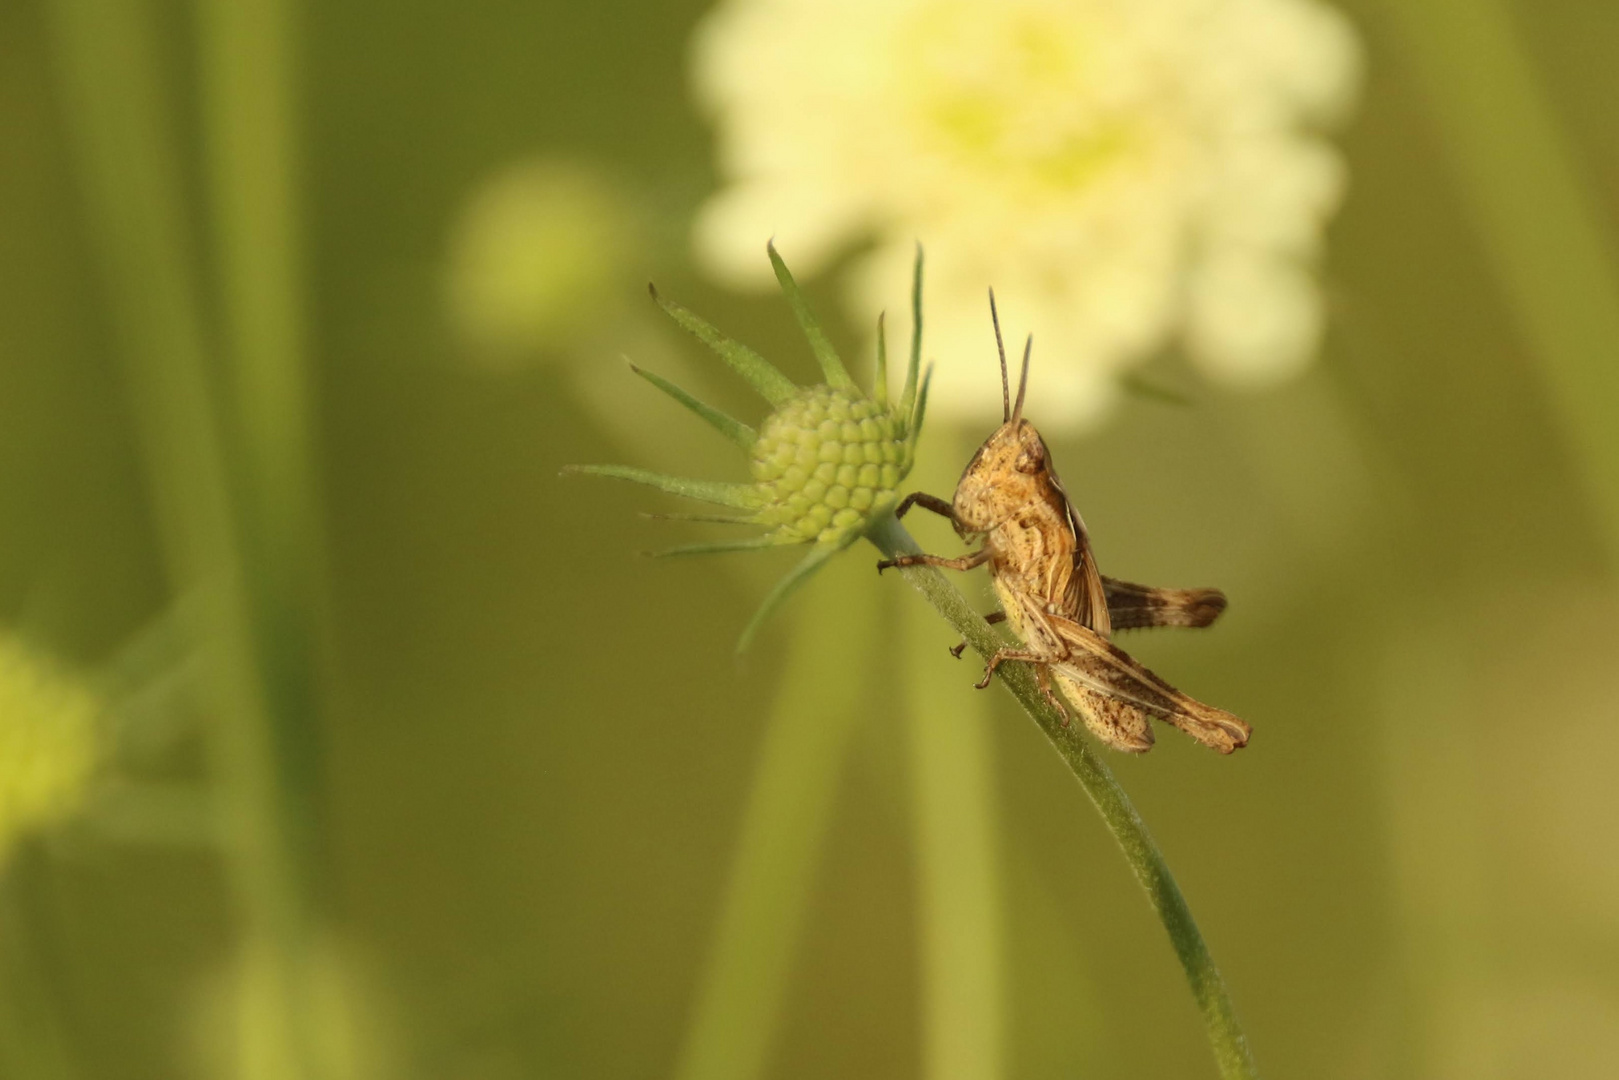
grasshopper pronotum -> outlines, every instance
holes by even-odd
[[[877,567],[927,565],[964,571],[987,563],[1002,610],[986,617],[989,622],[1007,621],[1025,646],[1000,648],[990,659],[979,688],[986,687],[996,667],[1008,660],[1033,664],[1043,694],[1065,716],[1076,711],[1096,737],[1116,749],[1140,753],[1152,748],[1151,716],[1172,724],[1207,746],[1227,754],[1245,745],[1252,730],[1239,718],[1180,693],[1108,640],[1115,629],[1167,626],[1208,626],[1226,607],[1225,595],[1214,589],[1161,589],[1104,578],[1097,569],[1083,521],[1073,507],[1052,466],[1048,450],[1034,426],[1022,418],[1033,338],[1026,344],[1015,406],[1010,396],[1006,358],[992,292],[989,299],[1000,358],[1003,394],[1003,424],[983,443],[968,464],[950,502],[919,491],[908,496],[895,509],[899,517],[916,504],[948,518],[963,538],[982,536],[983,547],[964,556],[906,555],[880,562]]]

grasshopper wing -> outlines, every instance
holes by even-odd
[[[1141,752],[1153,745],[1148,719],[1152,716],[1174,725],[1198,741],[1224,754],[1246,745],[1252,729],[1235,715],[1197,701],[1175,689],[1090,628],[1063,617],[1047,616],[1049,624],[1068,647],[1068,656],[1051,664],[1050,673],[1097,737],[1121,750]]]
[[[1226,609],[1226,596],[1218,589],[1180,589],[1158,588],[1121,581],[1103,576],[1102,580],[1112,627],[1116,630],[1161,627],[1207,627]]]
[[[1110,618],[1110,603],[1090,544],[1085,524],[1054,470],[1048,470],[1046,477],[1054,493],[1060,500],[1074,540],[1071,572],[1063,600],[1064,611],[1082,624],[1095,630],[1104,637],[1110,636],[1114,626]]]

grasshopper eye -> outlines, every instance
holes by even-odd
[[[1021,473],[1030,474],[1037,474],[1045,468],[1045,456],[1042,450],[1036,447],[1029,447],[1021,451],[1014,463],[1014,468]]]

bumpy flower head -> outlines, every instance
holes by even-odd
[[[738,648],[745,647],[770,611],[832,556],[866,534],[880,517],[890,513],[899,497],[898,486],[911,469],[927,401],[928,379],[920,376],[922,254],[917,250],[913,270],[913,337],[904,388],[897,403],[889,403],[882,317],[878,319],[876,378],[870,396],[855,385],[772,244],[766,248],[777,278],[822,368],[826,383],[802,389],[751,349],[729,339],[692,312],[653,293],[654,299],[676,322],[702,340],[774,407],[758,431],[706,404],[661,377],[636,367],[635,372],[694,412],[750,454],[752,483],[734,483],[677,478],[623,465],[576,466],[563,470],[628,480],[744,512],[741,516],[671,515],[693,520],[759,525],[768,531],[746,539],[680,547],[661,554],[698,554],[812,543],[806,558],[774,588],[744,632]]]
[[[768,417],[753,448],[752,474],[757,482],[770,491],[771,500],[756,516],[785,542],[809,541],[836,542],[852,530],[858,536],[874,508],[892,505],[909,447],[897,434],[894,413],[858,392],[821,385],[807,389]]]
[[[1310,361],[1322,329],[1322,305],[1314,274],[1324,227],[1340,200],[1345,175],[1338,153],[1318,132],[1347,111],[1356,91],[1359,54],[1354,31],[1336,8],[1315,0],[725,0],[699,25],[692,59],[696,93],[715,123],[718,170],[726,183],[697,216],[693,241],[698,259],[730,285],[764,283],[751,254],[754,236],[774,235],[797,251],[800,270],[813,272],[856,243],[876,242],[850,266],[850,305],[859,320],[872,313],[904,274],[913,237],[927,237],[935,311],[929,335],[938,364],[934,408],[961,419],[993,420],[993,399],[981,393],[979,359],[994,346],[979,312],[987,285],[1016,300],[1006,313],[1047,344],[1040,414],[1055,427],[1100,415],[1126,370],[1178,342],[1208,375],[1242,385],[1275,381]]]
[[[97,756],[96,724],[100,706],[96,697],[82,684],[41,655],[8,636],[0,635],[0,865],[14,843],[25,833],[54,824],[81,807]]]

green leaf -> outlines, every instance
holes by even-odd
[[[664,299],[650,283],[649,292],[657,304],[678,324],[705,343],[729,366],[742,377],[773,406],[779,406],[797,394],[800,388],[760,355],[749,348],[725,336],[704,319],[677,303]]]
[[[782,541],[770,535],[742,539],[697,543],[646,553],[650,557],[661,557],[710,554],[765,549],[799,541]]]
[[[656,374],[641,368],[632,362],[630,366],[632,371],[679,402],[745,450],[751,450],[758,435],[754,429],[696,398],[678,386]]]
[[[641,516],[654,520],[668,520],[707,523],[752,525],[761,524],[755,515],[741,516],[675,512],[661,513],[644,512]]]
[[[914,264],[912,305],[913,323],[909,361],[900,403],[900,415],[908,419],[914,412],[920,367],[922,333],[923,327],[922,303],[923,267],[923,248],[918,242]]]
[[[835,388],[845,389],[854,387],[854,383],[771,240],[767,245],[767,252],[782,290],[822,369],[826,383]]]
[[[907,439],[913,443],[919,437],[926,409],[929,388],[934,365],[930,364],[922,378],[920,388],[917,394],[914,411],[908,428]]]
[[[885,321],[885,313],[880,313],[877,326],[877,350],[875,374],[873,388],[873,398],[877,405],[886,409],[888,402],[888,390]]]
[[[743,631],[736,649],[738,655],[746,650],[765,621],[784,600],[816,571],[834,556],[846,548],[862,535],[857,531],[853,531],[839,541],[815,545],[802,561],[777,582]]]
[[[756,509],[763,505],[765,498],[755,485],[690,479],[668,476],[633,467],[612,465],[577,465],[563,467],[561,475],[581,474],[614,478],[651,486],[672,494],[738,509]]]

